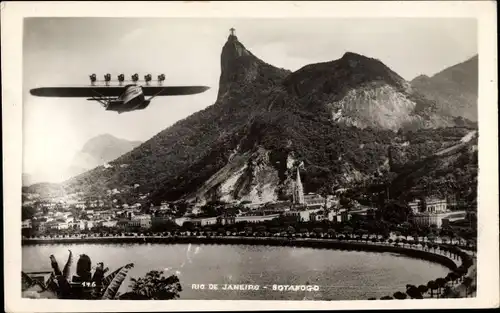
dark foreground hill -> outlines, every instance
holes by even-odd
[[[378,60],[348,52],[339,60],[306,66],[294,73],[271,66],[255,56],[234,36],[229,37],[221,52],[221,72],[218,97],[215,103],[166,129],[130,152],[111,162],[112,167],[99,167],[66,182],[64,186],[68,192],[81,191],[98,193],[109,188],[138,184],[140,192],[149,193],[152,202],[181,199],[203,201],[214,199],[233,200],[269,201],[290,196],[291,173],[300,162],[306,192],[331,192],[336,186],[353,184],[369,180],[374,176],[384,175],[390,170],[389,147],[405,139],[397,134],[398,130],[418,130],[456,126],[455,120],[447,115],[438,113],[434,102],[415,92],[407,82]],[[424,145],[415,149],[421,158],[436,151]],[[449,142],[436,140],[434,148],[452,144]],[[466,122],[457,132],[462,135],[468,131]]]

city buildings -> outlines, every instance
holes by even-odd
[[[327,205],[327,203],[326,198],[325,198],[320,195],[313,193],[309,193],[305,195],[304,194],[304,199],[305,205],[309,208],[317,208],[326,207]]]
[[[415,199],[407,204],[412,209],[413,213],[426,213],[424,212],[433,213],[443,213],[448,211],[447,205],[448,203],[446,198],[426,197],[422,199]]]
[[[434,224],[437,228],[441,228],[445,224],[449,223],[451,221],[465,218],[465,211],[453,211],[449,210],[448,205],[450,202],[445,198],[427,197],[423,199],[417,199],[409,203],[408,203],[413,213],[413,222],[418,225],[426,227],[429,227]],[[456,200],[452,200],[452,204],[454,204]]]

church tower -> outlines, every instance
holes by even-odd
[[[293,200],[294,204],[304,204],[305,202],[304,197],[303,186],[301,182],[299,169],[297,167],[297,174],[294,189],[293,196]]]

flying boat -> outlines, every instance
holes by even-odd
[[[30,90],[31,95],[43,97],[82,98],[86,98],[90,101],[97,101],[107,110],[121,113],[144,109],[150,105],[152,99],[158,96],[174,96],[191,95],[201,93],[209,89],[207,86],[164,86],[165,74],[158,75],[155,85],[151,74],[144,75],[144,80],[140,82],[138,73],[133,74],[130,81],[126,81],[124,74],[117,75],[117,81],[113,81],[110,73],[104,75],[104,80],[98,80],[96,74],[89,75],[90,81],[90,85],[86,86],[70,87],[45,87],[35,88]]]

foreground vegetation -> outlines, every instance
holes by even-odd
[[[90,257],[84,254],[80,255],[79,259],[76,266],[76,275],[70,278],[71,268],[73,261],[73,254],[69,250],[69,257],[62,271],[53,255],[50,256],[51,266],[53,270],[50,277],[47,282],[41,282],[33,279],[22,271],[22,287],[23,297],[32,298],[65,299],[94,300],[110,300],[114,299],[139,300],[166,300],[178,298],[182,288],[177,276],[173,275],[164,278],[162,271],[150,271],[143,278],[131,279],[130,291],[120,295],[118,292],[130,269],[134,267],[133,263],[126,264],[106,276],[105,275],[109,270],[102,262],[98,262],[93,274],[91,270],[92,266]]]

